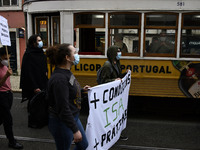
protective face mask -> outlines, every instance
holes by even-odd
[[[4,60],[0,59],[1,60],[1,64],[8,67],[9,65],[8,60]]]
[[[73,60],[74,65],[77,65],[79,63],[80,59],[79,55],[78,54],[74,54],[74,62]]]
[[[38,43],[38,48],[42,48],[43,47],[43,43],[44,42],[40,41]]]
[[[166,37],[160,37],[160,41],[164,42],[166,39]]]
[[[122,54],[121,52],[117,52],[117,54],[116,59],[119,60]]]

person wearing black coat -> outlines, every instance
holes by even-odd
[[[36,93],[40,92],[46,89],[47,84],[48,80],[47,73],[48,72],[47,65],[47,59],[42,47],[43,47],[43,43],[40,36],[38,35],[32,35],[28,40],[27,48],[23,57],[22,62],[21,72],[20,81],[20,87],[22,90],[22,102],[28,100],[28,112],[29,110],[29,103],[30,101]],[[34,120],[31,121],[30,117],[28,123],[29,123],[29,127],[34,127]]]

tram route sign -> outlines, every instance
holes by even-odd
[[[0,40],[2,45],[7,46],[11,46],[10,36],[9,31],[7,19],[2,16],[0,16]]]

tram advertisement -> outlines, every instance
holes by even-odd
[[[179,70],[181,74],[180,75],[179,82],[178,80],[179,87],[184,94],[188,97],[193,98],[200,98],[200,63],[196,63],[188,61],[173,61],[173,64],[177,70]]]
[[[86,133],[89,143],[87,150],[97,150],[95,149],[107,150],[115,144],[119,138],[122,131],[122,130],[126,128],[127,118],[127,112],[128,100],[129,90],[131,82],[131,71],[129,71],[124,78],[123,78],[121,82],[120,80],[96,86],[90,89],[88,93],[89,110],[89,114],[87,122]]]
[[[121,60],[121,66],[122,72],[124,72],[128,69],[132,71],[132,77],[157,77],[164,78],[168,77],[171,78],[179,76],[179,71],[176,70],[170,61],[148,60]],[[73,67],[72,70],[75,73],[83,75],[88,75],[88,74],[92,75],[96,75],[96,71],[101,67],[106,60],[107,59],[91,59],[87,58],[89,59],[81,59],[81,63]]]
[[[121,68],[123,73],[128,69],[130,69],[132,73],[131,75],[132,81],[129,95],[144,96],[150,96],[173,97],[179,97],[200,98],[200,63],[198,62],[185,61],[173,60],[147,60],[141,59],[137,60],[123,59],[121,61]],[[85,83],[82,85],[89,84],[85,81],[88,81],[95,84],[91,85],[93,86],[97,85],[96,80],[96,73],[98,69],[102,66],[106,59],[82,58],[80,64],[72,68],[73,73],[77,76],[83,76],[84,81],[78,80]],[[92,78],[93,76],[93,80],[85,80],[86,78],[88,79]]]

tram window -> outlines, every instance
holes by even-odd
[[[58,17],[52,17],[53,25],[53,45],[59,44],[60,42],[60,18]]]
[[[183,14],[183,22],[181,38],[181,56],[184,57],[199,57],[200,53],[200,14],[193,14],[189,13],[191,14]]]
[[[95,26],[104,27],[104,14],[100,13],[79,13],[75,14],[75,26],[78,27],[83,27],[87,26],[87,27],[91,26]]]
[[[146,17],[146,26],[176,26],[177,20],[177,16],[172,14],[147,14]]]
[[[181,40],[182,38],[181,50],[181,54],[184,55],[200,55],[200,29],[184,29],[186,30],[182,30],[182,36]]]
[[[79,49],[79,54],[86,55],[104,55],[105,53],[105,14],[101,13],[76,13],[74,17],[75,24],[74,33],[75,31],[74,38],[74,46]]]
[[[37,34],[41,35],[43,42],[43,46],[46,47],[48,46],[48,21],[47,17],[43,18],[36,18],[36,34]]]
[[[110,45],[114,45],[118,46],[123,54],[124,55],[126,55],[128,53],[138,53],[139,47],[139,33],[138,29],[110,29]]]
[[[104,55],[105,53],[105,29],[101,28],[75,28],[75,43],[74,41],[75,47],[79,49],[79,54],[86,55]]]
[[[186,27],[199,27],[200,25],[200,14],[195,14],[197,15],[193,14],[185,14],[183,20],[183,26]]]
[[[171,56],[175,56],[176,48],[176,41],[178,26],[177,22],[178,20],[178,14],[176,13],[148,13],[146,14],[145,15],[145,24],[144,29],[145,27],[144,38],[145,36],[144,41],[145,41],[143,45],[144,47],[144,56],[151,56],[160,57],[165,56],[169,57]]]
[[[146,29],[145,33],[146,33],[145,41],[147,42],[148,40],[148,44],[145,45],[145,52],[148,53],[166,54],[173,54],[175,50],[175,30],[170,30],[152,29]]]
[[[139,47],[140,35],[140,22],[141,14],[139,13],[128,13],[124,12],[118,13],[119,12],[109,13],[109,46],[114,45],[118,46],[122,52],[123,55],[139,55],[139,51],[140,45]]]
[[[137,14],[130,14],[126,13],[128,14],[110,14],[110,26],[114,26],[112,27],[117,26],[137,26],[141,23],[139,22],[140,20],[139,18],[141,17]]]

